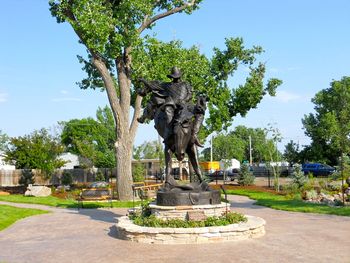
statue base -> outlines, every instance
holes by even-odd
[[[203,205],[214,205],[221,204],[221,194],[220,190],[214,190],[208,189],[204,191],[194,190],[184,190],[176,188],[170,190],[162,189],[158,190],[157,195],[156,201],[156,205],[161,206],[182,206]]]

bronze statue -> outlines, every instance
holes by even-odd
[[[195,145],[202,146],[199,141],[197,136],[203,120],[206,107],[206,99],[202,96],[198,96],[196,106],[192,102],[192,88],[188,82],[181,81],[182,72],[177,67],[173,67],[171,71],[167,76],[172,79],[172,82],[147,81],[141,78],[140,81],[145,84],[145,88],[138,91],[141,97],[151,93],[150,100],[145,109],[142,116],[138,120],[141,124],[147,119],[154,119],[155,123],[155,127],[160,135],[164,140],[165,148],[166,170],[166,186],[172,186],[177,185],[174,179],[170,176],[171,166],[171,153],[175,153],[178,160],[183,161],[186,152],[200,182],[202,182],[201,172],[200,172]]]

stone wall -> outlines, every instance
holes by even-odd
[[[216,243],[233,241],[244,240],[251,238],[257,238],[262,237],[265,233],[265,229],[264,227],[266,223],[262,218],[246,215],[248,221],[244,223],[234,224],[226,226],[205,227],[199,228],[162,228],[144,227],[136,225],[126,216],[117,219],[117,237],[121,239],[135,242],[153,244],[188,244],[211,243]]]

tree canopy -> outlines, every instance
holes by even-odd
[[[189,14],[198,9],[202,0],[111,0],[50,0],[50,11],[59,23],[68,22],[79,38],[80,43],[86,46],[88,53],[88,57],[78,56],[88,76],[80,82],[79,86],[84,89],[89,88],[100,88],[106,90],[116,124],[116,139],[115,146],[117,163],[118,189],[119,196],[121,200],[132,199],[132,188],[131,163],[133,144],[138,126],[137,119],[140,115],[142,103],[142,97],[136,94],[135,89],[139,87],[138,78],[165,80],[171,67],[178,66],[185,74],[184,79],[192,85],[196,93],[202,93],[210,99],[208,107],[209,113],[205,127],[202,131],[202,138],[214,130],[218,131],[229,126],[233,117],[239,114],[243,116],[252,108],[256,107],[266,93],[273,95],[277,86],[282,82],[277,79],[271,79],[264,83],[265,65],[256,61],[256,56],[263,52],[262,47],[245,48],[241,38],[226,38],[226,47],[222,50],[215,48],[213,57],[209,59],[203,55],[197,47],[184,48],[179,40],[166,43],[157,40],[149,36],[149,31],[160,20],[176,13],[184,13]],[[245,82],[234,87],[229,87],[227,80],[233,75],[240,65],[244,65],[250,70]],[[133,113],[129,110],[131,106],[135,107]]]
[[[162,156],[163,154],[163,150],[162,146],[158,141],[154,140],[155,141],[147,141],[140,145],[136,147],[134,147],[134,150],[133,157],[138,160],[141,159],[159,159],[161,154]]]
[[[7,134],[3,133],[0,129],[0,152],[4,152],[6,151],[9,140],[9,136],[8,138]]]
[[[315,105],[315,112],[304,116],[303,123],[305,131],[305,134],[311,138],[311,144],[304,149],[303,152],[304,159],[311,161],[322,161],[334,165],[338,162],[338,158],[341,156],[341,152],[345,153],[349,153],[350,137],[350,77],[344,77],[340,80],[335,80],[330,83],[330,87],[322,90],[316,94],[312,101]]]
[[[111,168],[115,167],[115,159],[114,143],[116,138],[115,129],[115,125],[112,113],[109,107],[98,108],[96,115],[96,120],[92,118],[74,119],[67,122],[63,122],[59,123],[63,126],[61,137],[62,142],[66,147],[68,151],[88,159],[90,164],[96,167],[107,168]]]
[[[9,148],[6,152],[5,160],[16,167],[18,169],[40,169],[44,177],[48,178],[53,174],[54,170],[63,166],[65,162],[63,160],[59,159],[59,155],[64,152],[64,148],[61,144],[58,138],[50,134],[47,129],[40,129],[42,130],[35,131],[29,135],[22,136],[13,138],[10,139],[10,144]]]
[[[248,128],[244,126],[237,126],[233,131],[226,133],[220,133],[213,138],[213,160],[219,160],[230,159],[234,158],[242,162],[244,160],[250,160],[249,137],[251,137],[252,147],[252,161],[258,163],[264,161],[269,161],[269,155],[267,150],[272,147],[275,151],[275,144],[272,140],[268,138],[265,130],[261,128]],[[210,160],[210,148],[206,148],[203,152],[205,160]]]

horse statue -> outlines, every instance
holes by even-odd
[[[196,115],[195,113],[198,108],[203,108],[206,104],[206,99],[202,96],[198,96],[196,105],[184,105],[184,107],[175,111],[175,116],[173,120],[170,124],[172,127],[172,134],[164,142],[165,166],[165,186],[169,188],[193,189],[193,185],[178,185],[171,174],[172,155],[175,154],[178,161],[183,161],[186,153],[187,155],[199,182],[202,183],[203,181],[201,172],[199,168],[199,164],[197,156],[197,151],[196,146],[192,139],[192,136],[194,128]],[[156,110],[154,118],[155,127],[160,136],[164,139],[164,135],[167,128],[167,125],[165,113],[161,106]]]

